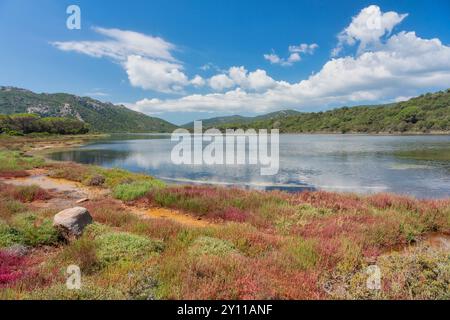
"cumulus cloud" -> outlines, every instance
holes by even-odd
[[[147,113],[159,111],[169,112],[174,111],[200,112],[209,111],[236,112],[248,111],[259,113],[285,108],[294,108],[298,109],[360,103],[391,99],[395,100],[405,96],[413,96],[425,88],[443,88],[450,83],[450,47],[445,45],[438,39],[424,39],[419,37],[413,32],[401,32],[390,37],[384,42],[380,42],[376,49],[356,55],[332,59],[325,64],[320,71],[306,79],[296,83],[290,83],[282,81],[276,81],[268,76],[263,70],[249,72],[242,67],[231,68],[225,76],[240,86],[224,93],[214,93],[203,95],[189,95],[179,99],[157,100],[151,100],[145,99],[129,106],[135,109]],[[249,90],[259,82],[250,79],[254,77],[258,79],[267,79],[265,90],[257,91]]]
[[[201,87],[205,85],[206,82],[205,81],[200,75],[197,75],[189,82],[193,85],[197,87]]]
[[[339,42],[337,47],[333,51],[333,55],[336,56],[341,52],[345,44],[353,46],[355,43],[359,43],[358,53],[362,53],[367,47],[380,45],[379,44],[382,37],[391,33],[394,27],[403,21],[409,14],[399,14],[393,11],[384,13],[381,11],[380,6],[372,5],[361,10],[359,14],[353,18],[351,24],[344,29],[338,36]]]
[[[238,87],[248,90],[253,91],[258,91],[265,90],[272,87],[276,86],[276,81],[269,76],[267,74],[265,70],[258,69],[253,72],[250,72],[242,66],[238,67],[235,66],[230,68],[226,73],[216,75],[210,78],[208,82],[211,88],[216,91],[223,91],[227,89]]]
[[[130,55],[124,63],[124,65],[130,82],[132,86],[163,92],[174,92],[181,91],[189,82],[188,78],[182,71],[182,66],[178,64],[165,61],[150,59],[135,55]]]
[[[291,45],[288,47],[289,55],[287,58],[283,58],[279,57],[276,53],[264,54],[264,59],[268,60],[272,64],[278,64],[284,66],[291,66],[296,62],[301,61],[301,54],[313,54],[318,47],[318,45],[314,43],[312,44],[307,44],[303,43],[299,45]]]
[[[127,74],[131,85],[145,89],[167,93],[182,92],[183,88],[190,84],[198,85],[199,79],[189,81],[183,70],[183,65],[173,57],[172,53],[176,48],[176,46],[159,37],[155,37],[136,32],[117,29],[97,28],[92,29],[99,34],[105,36],[105,39],[96,41],[80,41],[52,42],[52,45],[61,50],[66,51],[71,51],[98,58],[108,58],[120,64],[125,70]]]

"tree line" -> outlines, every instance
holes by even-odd
[[[11,135],[21,135],[33,133],[64,134],[84,134],[89,132],[89,126],[85,123],[77,119],[60,117],[41,117],[35,114],[20,114],[4,115],[0,114],[0,133],[5,133]]]

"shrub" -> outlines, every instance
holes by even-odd
[[[78,182],[82,182],[88,178],[91,172],[88,166],[84,166],[79,164],[66,162],[68,163],[52,165],[52,169],[49,173],[49,176],[53,178],[65,179]]]
[[[224,240],[219,239],[206,236],[202,236],[196,239],[190,248],[189,251],[193,256],[210,255],[220,256],[224,256],[237,251],[231,242]]]
[[[58,234],[56,230],[52,225],[52,221],[49,219],[43,219],[38,217],[32,213],[25,213],[17,216],[13,218],[12,223],[12,227],[17,231],[21,238],[24,244],[32,246],[47,245],[54,245],[58,243],[59,239]]]
[[[8,220],[14,215],[17,213],[23,212],[27,210],[27,209],[24,204],[16,200],[8,198],[4,199],[0,199],[0,218],[7,220]]]
[[[43,165],[44,161],[43,159],[24,155],[17,151],[0,151],[0,176],[6,176],[4,177],[13,176],[11,177],[20,176],[26,176],[28,175],[24,170],[35,168]]]
[[[8,225],[0,220],[0,248],[7,247],[17,243],[21,243],[23,239],[18,231],[12,228]]]
[[[95,175],[89,178],[86,184],[90,186],[100,186],[104,184],[105,182],[105,177],[99,174],[95,174]]]
[[[164,184],[158,180],[151,180],[146,181],[137,181],[130,183],[117,185],[113,190],[113,194],[115,198],[125,201],[129,201],[134,200],[143,196],[148,193],[151,189],[155,188],[159,188],[164,186]]]
[[[95,242],[87,236],[83,236],[64,248],[64,250],[61,255],[61,259],[66,262],[65,265],[73,264],[78,265],[83,273],[88,273],[92,271],[96,268],[98,264],[98,260],[96,250]]]
[[[315,246],[315,242],[311,240],[295,239],[287,245],[286,249],[287,251],[287,256],[293,265],[293,267],[303,270],[307,270],[315,267],[319,261],[320,256],[316,251]]]
[[[43,189],[36,185],[31,185],[29,186],[16,186],[12,192],[12,196],[17,200],[21,201],[22,202],[32,202],[38,200],[47,200],[51,198],[51,197],[47,191]]]
[[[12,284],[20,278],[22,274],[21,270],[24,263],[24,258],[15,256],[0,250],[0,288],[4,286]]]
[[[143,258],[153,253],[158,253],[162,251],[164,247],[162,242],[149,239],[145,237],[123,232],[110,232],[99,236],[95,239],[98,247],[97,251],[98,259],[102,265],[106,265],[120,261],[127,261],[140,258]]]
[[[121,204],[116,201],[112,200],[104,199],[106,200],[95,200],[90,202],[86,204],[86,207],[89,211],[93,217],[95,221],[109,226],[116,227],[123,227],[131,223],[139,218],[135,215],[127,211],[123,208]]]

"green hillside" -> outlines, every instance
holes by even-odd
[[[253,128],[257,129],[268,128],[276,128],[285,133],[307,133],[318,132],[341,133],[408,133],[450,132],[450,89],[443,91],[422,95],[404,102],[375,106],[344,107],[324,112],[308,113],[300,113],[281,117],[256,119],[252,121],[232,121],[216,126],[220,129],[233,128]]]
[[[209,128],[214,127],[218,127],[232,123],[251,123],[255,121],[261,121],[278,119],[283,118],[288,116],[297,115],[301,113],[294,110],[283,110],[253,117],[248,117],[237,115],[218,117],[211,118],[207,119],[201,119],[203,127]],[[187,128],[189,129],[193,128],[193,121],[182,126],[183,128]]]
[[[39,94],[23,89],[8,87],[0,87],[0,114],[32,113],[44,117],[64,117],[77,119],[84,122],[89,125],[91,131],[98,132],[170,132],[174,130],[176,126],[164,120],[133,111],[121,105],[115,105],[111,103],[104,103],[88,97],[81,97],[69,94],[62,93],[50,94],[45,93]]]

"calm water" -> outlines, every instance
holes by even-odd
[[[260,166],[252,165],[215,166],[199,165],[172,165],[170,154],[175,142],[171,142],[169,136],[144,135],[129,135],[125,136],[113,136],[104,140],[100,140],[74,150],[52,153],[51,158],[57,160],[66,160],[109,167],[118,167],[137,172],[145,172],[170,182],[179,183],[201,183],[231,185],[239,185],[251,188],[266,189],[282,189],[290,191],[297,191],[305,188],[366,193],[381,192],[393,192],[421,197],[430,197],[437,198],[450,196],[450,160],[418,160],[411,158],[398,157],[396,152],[423,149],[450,150],[450,136],[375,136],[353,135],[280,135],[280,170],[276,176],[260,176]]]

